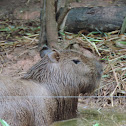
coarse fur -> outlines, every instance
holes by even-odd
[[[63,51],[59,52],[55,50],[51,50],[47,49],[42,52],[42,58],[39,62],[29,69],[27,73],[25,74],[23,78],[17,79],[6,77],[0,76],[0,118],[5,120],[10,126],[49,126],[52,122],[71,118],[76,117],[77,106],[78,98],[66,98],[65,96],[77,96],[81,93],[85,93],[94,91],[94,89],[98,87],[100,82],[102,71],[102,65],[96,59],[87,57],[78,52],[70,51]],[[54,96],[64,96],[60,98]]]

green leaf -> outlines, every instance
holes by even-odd
[[[116,41],[116,45],[117,47],[126,48],[126,41]]]
[[[118,43],[126,45],[126,41],[117,41]]]
[[[107,58],[103,58],[99,60],[104,61],[108,60],[107,61],[109,60]]]
[[[97,123],[92,126],[99,126],[99,124]]]
[[[94,32],[90,32],[87,36],[93,35],[94,34],[98,34],[100,32],[96,31],[92,31]]]
[[[106,78],[110,76],[108,75],[102,75],[102,78]]]
[[[10,30],[7,26],[6,28],[0,29],[0,31],[6,32],[4,31],[10,31]]]
[[[28,33],[24,33],[28,36],[30,36],[34,34]]]
[[[9,126],[4,120],[0,119],[0,124],[1,122],[2,126]]]
[[[65,36],[65,33],[63,32],[59,32],[61,35]]]

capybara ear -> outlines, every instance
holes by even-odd
[[[40,51],[40,57],[43,58],[46,54],[52,62],[58,62],[58,61],[60,57],[60,53],[56,50],[52,50],[46,45],[44,45]]]
[[[40,57],[42,58],[46,55],[52,52],[52,50],[46,45],[44,45],[40,51]]]
[[[51,51],[53,52],[48,53],[48,56],[51,62],[55,62],[54,63],[59,61],[60,57],[60,53],[56,50]]]

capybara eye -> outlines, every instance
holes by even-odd
[[[75,60],[71,60],[76,64],[80,63],[80,61],[76,59],[77,60],[73,59]]]

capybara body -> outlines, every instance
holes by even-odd
[[[59,52],[55,50],[50,50],[47,48],[42,51],[42,58],[39,62],[29,69],[27,73],[25,74],[23,78],[18,78],[18,79],[7,77],[0,76],[0,119],[4,120],[11,126],[48,126],[55,121],[57,121],[71,118],[76,117],[77,104],[78,100],[77,98],[67,98],[64,96],[77,96],[81,93],[85,93],[94,91],[94,89],[98,87],[100,82],[102,71],[102,65],[94,58],[90,58],[79,53],[74,51],[63,51]]]

